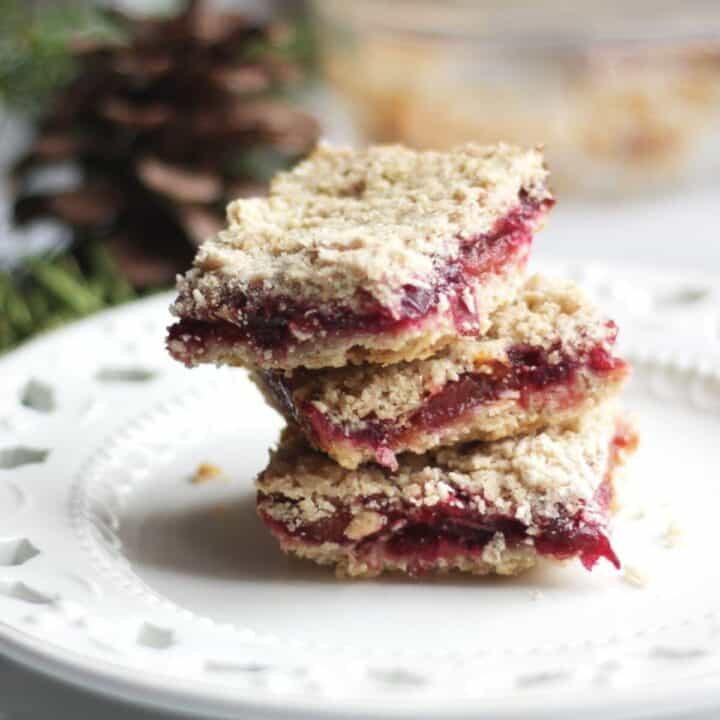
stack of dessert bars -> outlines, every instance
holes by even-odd
[[[200,247],[192,269],[180,280],[167,345],[172,356],[190,366],[206,362],[246,367],[269,403],[285,416],[288,424],[257,483],[258,514],[285,551],[333,566],[341,576],[373,576],[390,569],[418,575],[431,570],[515,574],[533,566],[540,556],[558,560],[577,558],[589,569],[601,558],[620,566],[609,539],[615,471],[636,443],[635,433],[619,412],[616,399],[630,370],[613,352],[617,329],[571,283],[525,273],[533,236],[553,203],[541,152],[504,145],[470,145],[447,152],[418,152],[393,145],[354,150],[320,146],[310,158],[274,179],[268,197],[238,200],[228,207],[228,227]]]

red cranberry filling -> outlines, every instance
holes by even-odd
[[[358,556],[368,555],[379,546],[386,557],[406,560],[416,573],[441,558],[481,553],[497,532],[502,532],[508,548],[532,543],[538,554],[563,559],[577,556],[589,571],[601,558],[605,558],[617,568],[621,566],[607,536],[604,521],[595,518],[607,518],[613,493],[611,479],[612,473],[620,458],[620,450],[635,442],[634,435],[621,428],[612,442],[607,475],[591,502],[595,513],[589,514],[583,510],[570,517],[561,506],[555,519],[544,518],[537,521],[540,533],[532,536],[528,535],[526,526],[514,516],[479,512],[467,509],[468,498],[458,493],[455,498],[463,501],[464,508],[446,502],[430,507],[419,508],[408,506],[399,509],[387,505],[385,497],[366,497],[362,504],[387,517],[382,530],[358,542],[349,541],[343,534],[352,517],[349,510],[341,508],[329,518],[290,529],[261,511],[264,522],[278,535],[289,539],[294,538],[308,544],[336,543],[351,547]],[[286,497],[258,495],[258,501],[290,502]]]
[[[498,222],[491,232],[462,241],[459,257],[449,261],[436,261],[436,282],[430,289],[407,285],[403,287],[402,312],[399,317],[362,290],[358,291],[359,310],[339,305],[322,311],[304,305],[293,298],[266,294],[259,288],[250,296],[238,293],[225,295],[217,306],[208,308],[204,318],[182,319],[169,328],[168,340],[181,339],[186,348],[175,357],[201,354],[205,343],[247,343],[259,350],[270,350],[281,355],[296,342],[296,334],[303,336],[341,336],[349,334],[374,334],[400,331],[420,322],[435,312],[440,296],[444,294],[451,298],[454,321],[461,334],[474,335],[478,330],[478,317],[461,302],[463,290],[474,282],[473,278],[490,274],[502,274],[509,264],[523,262],[530,244],[535,223],[553,204],[553,200],[535,201],[522,192],[519,205]],[[243,310],[244,323],[240,325],[213,317],[219,306]]]
[[[520,405],[527,407],[536,394],[553,387],[574,385],[579,368],[586,367],[599,374],[625,370],[625,362],[614,357],[602,346],[595,346],[587,352],[572,356],[563,351],[559,341],[548,350],[537,346],[517,345],[508,351],[509,364],[495,363],[492,373],[466,373],[456,381],[448,383],[399,424],[392,421],[369,418],[362,430],[351,430],[347,426],[334,423],[310,401],[294,402],[292,395],[292,381],[281,373],[269,371],[265,373],[265,378],[275,397],[310,435],[318,447],[326,449],[336,441],[351,441],[355,446],[371,448],[380,464],[392,467],[395,461],[388,448],[398,447],[414,433],[432,431],[446,426],[481,405],[496,401],[507,391],[520,391]],[[553,353],[560,353],[560,361],[551,363],[548,356]],[[564,400],[569,403],[581,401],[581,397],[572,398],[572,394]]]

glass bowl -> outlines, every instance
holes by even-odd
[[[432,0],[365,0],[361,3],[314,0],[324,78],[350,105],[354,121],[364,140],[403,143],[418,147],[446,148],[465,141],[492,142],[500,140],[545,146],[556,186],[582,193],[611,194],[652,190],[685,182],[716,178],[720,169],[720,3],[715,0],[643,0],[594,2],[562,0],[469,0],[439,3]]]

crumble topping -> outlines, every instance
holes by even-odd
[[[485,146],[467,144],[445,153],[412,150],[398,146],[379,146],[356,150],[320,145],[313,154],[290,171],[278,174],[272,182],[268,197],[236,200],[228,208],[228,227],[201,245],[191,270],[178,280],[179,297],[173,310],[179,316],[203,315],[206,306],[221,307],[227,294],[251,289],[323,301],[353,298],[360,287],[391,310],[398,303],[402,286],[427,287],[438,260],[457,256],[461,239],[488,232],[494,223],[516,206],[521,192],[538,203],[550,199],[541,150],[526,150],[504,144]]]
[[[376,512],[370,511],[361,511],[353,516],[353,518],[344,531],[344,535],[351,540],[359,540],[380,530],[384,525],[386,521],[384,516]]]
[[[523,519],[542,517],[557,518],[560,506],[570,515],[590,501],[603,480],[610,460],[610,441],[617,427],[617,412],[613,403],[606,403],[565,429],[555,429],[492,443],[474,443],[443,449],[423,455],[405,454],[399,457],[399,468],[393,472],[369,464],[352,471],[341,468],[324,455],[312,450],[295,430],[286,428],[278,450],[274,452],[268,467],[257,480],[257,491],[277,499],[269,505],[276,520],[297,522],[299,516],[309,523],[325,515],[320,505],[346,506],[356,513],[365,509],[352,504],[358,498],[379,496],[418,506],[431,507],[442,498],[450,498],[461,507],[464,501],[459,497],[479,498],[503,514],[513,514]]]
[[[495,565],[499,564],[504,552],[507,548],[507,546],[504,535],[500,532],[496,532],[490,542],[485,545],[482,554],[482,560],[491,565]]]
[[[582,290],[570,281],[548,278],[537,273],[528,280],[517,303],[511,303],[498,309],[491,318],[492,326],[489,332],[490,337],[499,339],[508,338],[515,342],[550,349],[558,338],[564,346],[596,344],[607,340],[611,335],[608,330],[606,318],[590,303]]]
[[[557,364],[597,346],[610,350],[615,338],[615,328],[586,298],[579,288],[572,283],[536,275],[528,280],[516,300],[502,307],[490,316],[491,328],[481,339],[462,338],[446,347],[433,357],[385,366],[361,365],[315,371],[297,370],[286,375],[292,385],[294,401],[309,401],[329,420],[350,430],[363,429],[366,420],[393,420],[415,409],[445,384],[456,381],[465,373],[492,373],[497,363],[508,365],[508,350],[514,346],[528,345],[549,350],[560,342],[565,358],[558,352],[548,352],[549,364]],[[514,391],[508,391],[504,397],[510,400]],[[262,380],[255,376],[256,382],[262,384]]]

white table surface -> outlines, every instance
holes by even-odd
[[[536,257],[548,259],[599,260],[605,262],[720,271],[720,186],[687,192],[680,196],[638,200],[620,206],[561,202],[554,212],[545,230],[537,238]],[[117,720],[131,718],[170,718],[165,715],[98,698],[87,692],[65,687],[0,659],[0,720],[61,720],[72,718],[101,718],[105,720]],[[718,720],[720,709],[698,716],[679,716],[676,720]],[[0,251],[7,239],[0,234]]]

